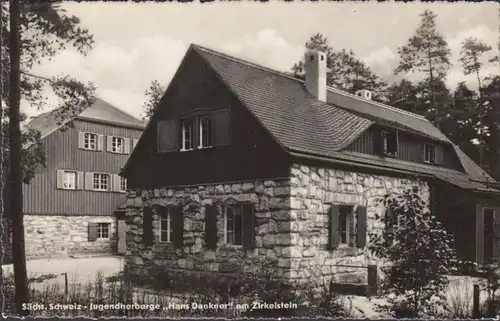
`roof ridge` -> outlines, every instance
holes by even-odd
[[[275,69],[268,67],[239,58],[226,54],[220,52],[215,50],[192,43],[191,46],[194,46],[193,47],[212,54],[228,59],[232,60],[239,63],[266,71],[285,77],[298,82],[304,83],[304,81],[290,75],[285,72],[279,71]]]
[[[353,98],[373,104],[386,109],[410,116],[420,119],[428,121],[424,116],[414,113],[395,107],[381,103],[376,101],[370,100],[365,99],[356,95],[346,92],[330,86],[327,86],[327,90],[333,91],[339,94]]]
[[[108,102],[107,100],[103,99],[97,95],[95,94],[94,96],[95,98],[100,100],[108,105],[113,108],[129,116],[138,121],[142,121],[141,120],[128,112]]]

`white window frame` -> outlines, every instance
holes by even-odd
[[[239,205],[235,204],[233,205],[226,205],[223,207],[224,213],[224,243],[227,244],[234,246],[243,246],[243,207]],[[240,229],[241,235],[241,244],[234,244],[235,227],[235,220],[234,209],[238,209],[239,210],[239,214],[241,218],[241,225],[242,225]],[[228,211],[229,207],[233,209],[233,243],[229,243],[228,240]]]
[[[76,190],[77,182],[77,172],[75,171],[63,171],[63,176],[62,189],[69,190]],[[72,183],[72,186],[66,186],[67,183]],[[72,180],[68,180],[68,179],[71,175],[73,177]]]
[[[212,147],[211,140],[210,127],[211,129],[211,119],[206,116],[202,116],[198,118],[199,138],[199,143],[198,148],[200,149]],[[205,120],[208,124],[208,136],[209,142],[207,145],[203,145],[203,140],[204,138],[203,133],[205,128],[204,126],[204,122]]]
[[[100,240],[109,240],[111,235],[111,223],[107,222],[100,222],[95,224],[97,224],[96,238]],[[106,226],[107,233],[107,237],[103,237],[104,226]]]
[[[193,131],[193,120],[191,119],[186,119],[181,122],[182,140],[182,146],[181,151],[190,151],[194,149],[194,143],[193,138],[194,140]],[[190,125],[190,142],[191,146],[190,148],[186,148],[186,134],[187,130],[186,129],[186,124],[189,123]]]
[[[110,189],[110,175],[105,173],[93,173],[93,182],[92,189],[95,191],[109,191]],[[106,177],[106,189],[104,189],[100,187],[103,183],[103,177]],[[97,179],[99,187],[97,189],[96,186],[96,178],[99,178]]]
[[[424,145],[424,161],[425,163],[434,164],[436,159],[435,145],[434,144],[426,143]],[[427,149],[428,147],[432,148],[432,158],[430,154],[428,156]]]
[[[85,132],[84,135],[83,149],[88,150],[98,150],[98,135],[94,133]]]
[[[127,188],[127,182],[126,178],[120,176],[119,185],[119,191],[122,192],[126,192]]]
[[[125,140],[123,137],[113,136],[111,138],[111,152],[116,153],[124,153],[125,147]]]
[[[169,211],[167,210],[166,214],[167,216],[168,217],[164,218],[160,215],[159,222],[159,228],[158,226],[159,232],[159,239],[160,243],[171,243],[171,236],[173,231],[172,228],[172,221],[171,216]],[[162,233],[165,222],[166,222],[166,229],[167,239],[163,241],[162,237],[163,233]]]

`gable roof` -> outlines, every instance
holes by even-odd
[[[331,88],[328,88],[326,103],[315,99],[305,88],[304,81],[281,72],[223,54],[201,46],[192,44],[188,50],[182,63],[186,62],[189,55],[196,54],[202,57],[220,79],[284,149],[295,156],[314,157],[339,161],[347,161],[366,166],[375,163],[381,167],[405,170],[412,166],[412,172],[434,176],[440,175],[441,179],[455,175],[466,181],[478,177],[484,177],[479,181],[485,181],[484,176],[478,175],[481,169],[463,153],[457,153],[467,174],[456,170],[446,169],[444,174],[439,167],[422,164],[410,164],[397,160],[379,157],[367,160],[364,156],[350,153],[343,150],[349,145],[363,132],[375,123],[390,126],[451,145],[451,141],[424,117]],[[128,167],[128,161],[124,168]]]
[[[55,109],[41,114],[33,118],[25,127],[39,131],[41,134],[41,138],[44,138],[62,127],[73,119],[77,118],[102,121],[122,125],[143,128],[144,124],[142,121],[119,109],[99,98],[95,97],[94,103],[89,107],[85,108],[75,115],[69,115],[69,110],[65,116],[61,109]]]

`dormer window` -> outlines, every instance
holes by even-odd
[[[192,120],[186,120],[182,121],[182,146],[181,151],[188,151],[193,149],[193,125]]]
[[[394,157],[396,157],[398,152],[398,138],[397,131],[383,131],[382,134],[382,146],[384,155]]]
[[[432,163],[432,164],[436,162],[435,155],[435,145],[427,143],[425,143],[424,148],[424,162],[427,163]]]

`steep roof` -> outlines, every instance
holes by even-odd
[[[61,109],[55,109],[41,114],[33,118],[25,127],[40,131],[42,139],[63,126],[70,121],[77,118],[96,120],[108,122],[127,126],[144,127],[144,123],[140,120],[119,109],[99,98],[95,98],[94,102],[91,106],[80,111],[76,114],[70,115],[69,111],[64,114]]]
[[[455,170],[422,164],[413,164],[390,158],[385,158],[350,152],[343,150],[363,132],[375,123],[387,125],[451,145],[449,139],[445,136],[424,117],[346,93],[332,88],[328,88],[326,103],[316,100],[306,89],[303,81],[287,74],[233,57],[196,45],[191,45],[185,57],[195,53],[201,56],[215,72],[221,80],[268,131],[283,148],[295,156],[317,158],[338,162],[356,163],[362,166],[378,166],[382,168],[406,171],[427,175],[446,180],[452,184],[473,189],[488,187],[472,180],[483,181],[492,179],[483,175],[483,171],[469,158],[455,146],[458,156],[461,161],[466,173]]]
[[[280,143],[290,149],[307,151],[322,154],[340,150],[352,142],[356,137],[373,124],[373,121],[317,100],[306,91],[302,83],[295,78],[279,72],[230,57],[199,46],[194,46],[195,50],[201,54],[229,88],[262,123]]]

